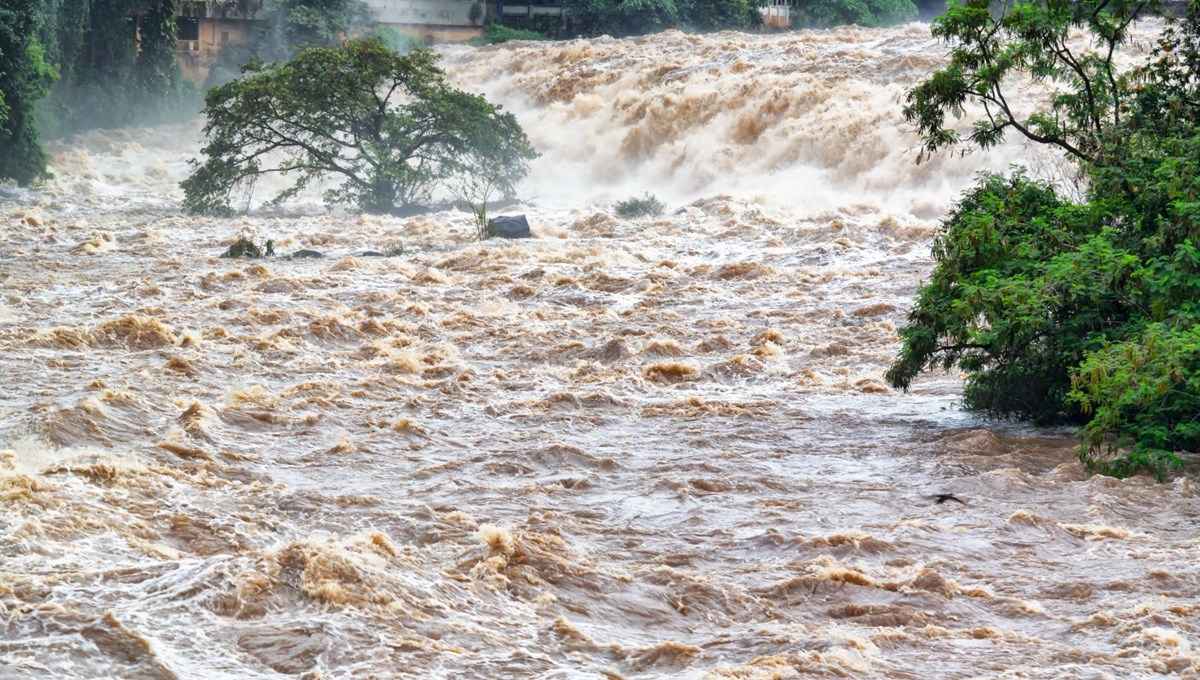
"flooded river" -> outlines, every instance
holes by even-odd
[[[327,212],[315,199],[223,220],[179,215],[179,182],[200,145],[200,124],[85,134],[52,145],[54,179],[35,191],[0,188],[0,677],[162,679],[506,678],[763,680],[802,677],[1200,677],[1200,501],[1194,480],[1088,478],[1076,460],[1072,433],[985,420],[956,410],[959,375],[925,377],[909,395],[887,390],[881,377],[898,346],[896,330],[930,262],[928,247],[939,217],[980,168],[1003,168],[1031,153],[1016,143],[987,156],[940,156],[917,165],[915,137],[898,122],[902,91],[939,64],[944,48],[918,24],[884,31],[844,30],[771,36],[725,34],[444,49],[453,80],[513,109],[541,153],[527,187],[533,241],[472,243],[470,216],[454,211],[405,219]],[[273,239],[280,253],[316,248],[324,259],[225,260],[216,257],[239,235]],[[614,218],[611,203],[647,190],[670,205],[661,219]],[[359,256],[403,245],[400,257]]]

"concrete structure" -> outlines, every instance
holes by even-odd
[[[261,23],[258,15],[264,0],[193,0],[182,2],[179,11],[179,29],[178,52],[183,75],[201,85],[206,82],[222,54],[231,50],[239,50],[235,57],[252,54]],[[481,20],[478,26],[470,20],[471,7],[477,0],[364,0],[374,19],[379,25],[417,36],[427,44],[444,41],[459,41],[482,35]]]
[[[561,25],[564,20],[563,0],[498,0],[495,4],[497,8],[496,13],[504,25],[515,25],[523,27],[533,27],[535,20],[546,18]]]
[[[255,15],[261,6],[261,0],[194,0],[180,3],[178,22],[179,28],[177,49],[183,76],[203,85],[221,52],[232,47],[250,48],[257,36]]]
[[[761,8],[764,18],[764,27],[780,29],[792,27],[797,19],[797,11],[799,0],[768,0],[767,4]]]
[[[364,0],[375,21],[381,25],[418,36],[427,44],[446,41],[461,41],[482,35],[482,19],[476,24],[469,19],[471,7],[477,0]],[[480,3],[482,12],[486,3]]]

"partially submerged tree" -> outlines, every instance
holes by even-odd
[[[1146,63],[1123,72],[1114,61],[1137,15],[1157,9],[1157,3],[1120,0],[1050,0],[1006,6],[997,14],[985,0],[968,0],[933,22],[934,33],[954,43],[948,65],[909,92],[904,115],[922,133],[924,150],[931,153],[965,141],[987,149],[1010,132],[1059,149],[1075,164],[1085,184],[1085,202],[1074,204],[1059,197],[1053,187],[1021,175],[985,175],[945,219],[932,249],[938,267],[921,291],[900,334],[903,348],[886,376],[893,386],[905,389],[925,369],[957,367],[968,372],[964,405],[1004,416],[1083,423],[1081,457],[1093,470],[1122,475],[1183,464],[1182,452],[1200,452],[1200,0],[1192,0],[1183,20],[1167,28]],[[1018,110],[1015,93],[1032,81],[1050,90],[1049,105]],[[965,136],[953,127],[969,104],[981,107],[983,115]],[[1089,42],[1085,46],[1072,34],[1081,29]]]
[[[276,203],[288,199],[314,181],[332,176],[342,182],[324,193],[327,203],[352,203],[368,213],[389,213],[428,201],[437,187],[452,183],[482,167],[496,171],[499,191],[511,197],[536,154],[515,118],[479,96],[452,88],[435,64],[436,55],[423,49],[397,55],[376,39],[351,40],[337,48],[310,48],[284,64],[249,63],[242,78],[208,91],[205,159],[182,184],[187,211],[208,213],[228,211],[233,192],[251,187],[259,176],[278,173],[296,178],[293,184],[272,199]]]

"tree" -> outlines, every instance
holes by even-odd
[[[681,18],[676,0],[625,0],[621,2],[613,2],[609,0],[571,0],[573,15],[579,22],[584,32],[589,35],[599,35],[606,34],[619,37],[652,33],[676,26]]]
[[[193,115],[199,109],[200,97],[179,72],[176,41],[177,25],[175,16],[180,0],[41,0],[38,16],[38,39],[46,48],[46,60],[55,66],[60,76],[48,96],[38,108],[39,127],[45,135],[53,137],[81,130],[160,122],[167,118]]]
[[[498,188],[510,197],[527,173],[527,162],[537,156],[515,118],[479,96],[450,88],[431,51],[422,49],[398,55],[375,38],[351,40],[336,48],[309,48],[285,64],[248,63],[243,78],[210,90],[206,98],[205,159],[183,183],[186,210],[203,213],[227,211],[232,192],[251,187],[258,176],[275,173],[296,177],[294,184],[273,198],[278,203],[296,194],[311,182],[329,175],[339,177],[343,183],[324,193],[328,203],[352,203],[368,213],[389,213],[429,201],[435,189],[481,168],[499,170]]]
[[[1185,453],[1200,449],[1200,176],[1200,1],[1192,0],[1182,21],[1171,21],[1146,62],[1124,71],[1113,60],[1137,17],[1158,5],[1117,0],[1050,0],[1006,6],[994,14],[982,0],[969,0],[933,22],[933,32],[954,43],[948,65],[908,92],[904,115],[922,134],[924,152],[932,153],[965,141],[986,149],[1011,132],[1057,149],[1074,162],[1084,184],[1085,200],[1075,204],[1060,197],[1053,187],[1017,172],[1009,176],[985,175],[944,220],[932,248],[937,265],[929,283],[922,287],[901,333],[902,349],[886,376],[893,386],[905,389],[925,369],[957,367],[968,372],[964,405],[996,414],[1082,424],[1080,456],[1092,470],[1121,475],[1182,465]],[[1051,91],[1047,106],[1018,111],[1012,94],[1032,81]],[[965,137],[954,126],[969,104],[979,106],[982,114]],[[1070,34],[1082,28],[1091,46],[1083,50]]]
[[[917,18],[919,10],[911,0],[810,0],[798,6],[799,23],[807,26],[826,27],[854,24],[865,27],[883,27],[911,21]]]
[[[966,0],[965,4],[952,6],[931,24],[933,35],[955,43],[948,65],[908,92],[904,118],[916,124],[928,153],[960,143],[962,135],[947,123],[962,117],[967,101],[981,105],[984,114],[965,139],[985,149],[999,143],[1010,129],[1034,142],[1056,146],[1080,162],[1095,164],[1104,132],[1120,124],[1123,98],[1136,94],[1113,63],[1117,48],[1127,41],[1129,29],[1138,16],[1162,6],[1160,2],[1121,0],[1048,0],[1043,3],[1020,2],[1003,8],[998,19],[992,15],[989,0]],[[1049,109],[1019,110],[1013,101],[1010,76],[1023,76],[1034,83],[1054,87]],[[1094,49],[1081,51],[1070,35],[1075,28],[1085,30]]]
[[[583,31],[589,35],[607,34],[617,37],[641,35],[678,27],[702,31],[749,28],[760,25],[763,19],[760,9],[766,0],[623,0],[615,2],[611,0],[568,0],[567,5]]]
[[[0,8],[0,179],[10,178],[25,186],[45,175],[47,158],[40,145],[39,133],[34,111],[37,103],[47,92],[55,77],[54,70],[44,61],[44,51],[36,39],[36,0],[11,0]]]
[[[135,77],[142,101],[152,105],[171,103],[182,86],[182,77],[176,52],[178,26],[175,16],[179,0],[154,0],[139,22],[140,34],[140,43],[135,69]]]
[[[680,0],[681,23],[687,28],[700,31],[713,31],[727,29],[752,28],[763,24],[763,15],[760,9],[765,4],[765,0]]]
[[[268,61],[288,59],[306,47],[334,47],[344,38],[364,32],[374,24],[369,9],[362,0],[266,0],[261,10],[256,13],[260,28],[255,51],[260,58]]]

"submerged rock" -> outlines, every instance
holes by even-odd
[[[302,249],[292,253],[292,258],[323,258],[324,254],[316,250]]]
[[[522,214],[513,216],[499,216],[488,220],[487,235],[490,239],[495,237],[512,239],[519,238],[531,238],[531,231],[526,216]]]

